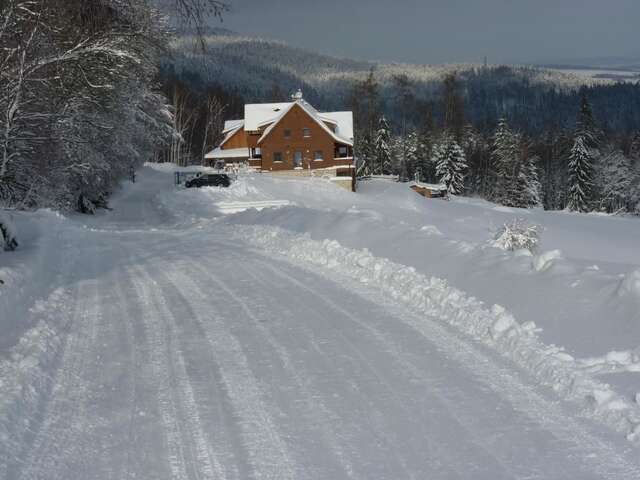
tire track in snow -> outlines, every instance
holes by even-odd
[[[151,360],[155,376],[158,382],[158,403],[167,438],[168,459],[173,479],[184,480],[190,478],[189,471],[193,472],[193,477],[207,479],[224,478],[224,471],[214,455],[209,451],[207,439],[202,427],[192,388],[185,370],[184,359],[181,351],[175,340],[176,334],[172,316],[156,283],[144,269],[138,268],[132,278],[136,290],[143,303],[149,310],[145,310],[143,317],[151,348]],[[188,456],[191,461],[187,464]]]
[[[208,449],[211,455],[218,459],[220,467],[220,478],[246,478],[249,474],[249,469],[243,469],[223,461],[236,457],[235,453],[230,449],[240,436],[239,432],[231,431],[228,424],[235,413],[229,398],[223,387],[216,355],[212,350],[203,323],[192,307],[193,300],[187,297],[193,297],[193,292],[182,293],[178,280],[176,268],[183,263],[171,263],[152,267],[149,272],[157,282],[161,297],[170,299],[165,305],[172,317],[181,319],[180,331],[176,332],[181,341],[181,354],[183,358],[184,370],[192,387],[194,405],[198,405],[199,410],[205,410],[206,404],[216,404],[216,423],[207,437]],[[193,380],[192,374],[204,375]],[[197,386],[206,391],[196,392]],[[209,420],[206,416],[200,415],[202,419]],[[207,310],[212,309],[210,303]]]
[[[209,312],[207,325],[216,327],[214,333],[208,328],[203,329],[216,358],[216,362],[219,366],[224,387],[236,411],[246,448],[249,454],[255,478],[260,478],[284,480],[296,478],[288,450],[285,443],[280,436],[274,422],[263,403],[261,390],[251,372],[248,361],[238,340],[225,329],[224,321],[212,309],[211,303],[206,303],[206,311]],[[176,289],[185,295],[190,292],[184,292],[178,282],[174,282]]]
[[[295,375],[295,369],[289,355],[283,347],[277,342],[273,336],[261,323],[254,313],[247,307],[245,302],[235,294],[231,296],[243,309],[250,317],[276,350],[285,363],[287,369]],[[354,344],[350,341],[337,329],[334,331],[340,336],[347,347],[356,354],[364,368],[376,377],[380,383],[386,387],[391,396],[398,400],[394,392],[379,375],[371,363]],[[405,459],[400,456],[393,447],[393,441],[383,429],[379,428],[377,430],[378,437],[383,438],[388,446],[398,465],[403,471],[406,478],[415,478],[407,464]],[[269,280],[258,276],[250,269],[246,265],[246,260],[244,263],[240,257],[237,266],[258,283],[263,285]],[[381,419],[385,416],[379,408],[376,415]],[[312,339],[314,335],[312,331],[306,330],[308,337]],[[347,471],[352,473],[354,468],[349,462]],[[347,460],[346,456],[340,453],[342,460],[346,462]],[[301,305],[301,311],[305,310],[305,306]],[[279,308],[286,309],[286,305],[283,305]],[[299,282],[296,287],[303,286]],[[325,354],[319,350],[318,351],[321,355]],[[285,296],[280,298],[287,298],[286,294]]]
[[[370,333],[378,342],[382,351],[387,352],[400,365],[404,368],[407,362],[400,354],[398,349],[378,331],[372,328],[364,322],[325,296],[320,294],[277,266],[272,261],[256,260],[262,267],[268,269],[273,275],[286,281],[292,286],[309,294],[340,315],[342,320],[347,320]],[[403,411],[407,418],[411,418],[413,414],[410,406],[398,396],[393,386],[381,374],[362,351],[348,338],[341,331],[341,326],[328,314],[326,318],[334,324],[334,330],[351,351],[355,352],[363,368],[368,371],[374,376],[393,399],[397,406]],[[429,437],[424,437],[428,451],[433,453],[439,460],[447,458],[447,464],[452,466],[459,478],[464,478],[466,472],[461,466],[459,459],[454,456],[455,452],[446,449],[437,441]],[[511,478],[515,478],[515,473],[496,456],[484,448],[482,444],[478,444],[478,448],[485,451],[503,470]],[[384,429],[379,429],[378,435],[384,438],[389,448],[395,452],[394,447],[397,443]],[[416,456],[425,455],[422,450],[417,449],[417,445],[409,445],[408,449],[413,451]],[[291,302],[296,303],[301,310],[305,307],[304,302],[298,298],[291,298]],[[259,284],[270,280],[255,274],[251,274]],[[405,461],[399,460],[404,466],[408,478],[413,478]],[[290,289],[280,285],[281,291],[286,293]],[[466,430],[465,423],[458,422],[461,429]],[[440,402],[441,407],[446,411],[446,403]],[[319,351],[322,355],[327,356],[326,352]],[[309,337],[314,335],[310,330]]]
[[[128,479],[135,478],[139,469],[133,459],[135,445],[137,444],[136,421],[139,415],[139,393],[138,378],[141,374],[142,370],[142,366],[140,360],[141,355],[138,351],[138,342],[142,342],[134,326],[129,309],[129,297],[124,294],[123,283],[130,281],[130,277],[126,275],[126,271],[120,270],[121,281],[115,282],[115,293],[117,300],[117,305],[123,306],[122,317],[124,325],[124,331],[129,352],[128,358],[131,385],[129,386],[128,401],[130,410],[127,430],[126,461],[125,465],[120,467],[124,469],[124,479]],[[131,284],[133,291],[133,284]]]
[[[331,451],[343,470],[349,478],[365,478],[355,474],[355,467],[344,450],[339,444],[341,438],[348,436],[346,431],[339,435],[328,426],[329,422],[335,429],[335,422],[329,420],[338,416],[330,411],[324,403],[317,396],[311,392],[310,382],[302,377],[294,366],[290,357],[282,345],[278,343],[271,333],[257,317],[248,308],[245,312],[256,329],[262,334],[262,338],[272,347],[279,357],[285,370],[293,380],[296,386],[303,396],[307,411],[307,415],[314,419],[315,427],[319,429],[323,441],[327,448]],[[211,270],[204,270],[200,264],[193,262],[188,265],[191,271],[197,270],[202,277],[213,282],[228,295],[244,310],[242,301],[225,285],[216,277],[211,274]],[[200,292],[201,297],[206,299],[206,294],[196,282],[188,275],[178,272],[180,279],[176,284],[184,292]],[[198,311],[212,308],[210,304],[202,304]],[[186,288],[181,286],[186,284]]]
[[[311,289],[283,271],[279,270],[262,260],[262,254],[257,257],[250,249],[251,255],[239,255],[232,250],[238,247],[228,243],[224,252],[225,256],[233,259],[235,270],[242,270],[243,274],[254,280],[254,285],[268,285],[273,288],[273,278],[256,274],[262,268],[267,268],[283,277],[288,279],[294,288],[281,288],[282,294],[276,298],[288,298],[296,307],[284,304],[263,305],[263,307],[286,311],[291,308],[298,308],[298,313],[307,310],[308,306],[291,294],[299,287],[326,303],[340,309],[340,314],[348,315],[360,325],[364,324],[332,302]],[[301,380],[288,354],[262,322],[246,305],[248,299],[240,298],[226,287],[219,279],[215,291],[222,291],[231,298],[252,318],[254,327],[259,331],[270,346],[277,351],[287,370],[292,376],[308,386],[307,390],[313,389],[310,380]],[[412,411],[397,395],[390,384],[378,374],[376,369],[362,352],[347,338],[339,332],[340,328],[339,323],[334,330],[339,333],[346,347],[345,351],[352,350],[359,359],[363,369],[369,371],[394,399],[396,406],[404,412],[405,418],[412,418]],[[436,455],[439,461],[444,458],[448,459],[448,464],[457,471],[457,478],[465,478],[466,471],[460,466],[460,460],[454,456],[455,452],[443,449],[436,440],[425,438]],[[376,425],[377,436],[384,439],[388,450],[395,456],[399,468],[403,468],[405,478],[412,478],[412,473],[405,461],[399,458],[395,446],[398,439],[392,439],[381,425]],[[196,263],[192,261],[187,269],[200,271],[199,276],[215,280],[211,273],[220,267],[220,263],[205,259]],[[507,474],[507,478],[515,478],[515,474],[494,455],[488,452]],[[311,338],[315,334],[301,323],[297,327],[305,330],[305,336]],[[416,458],[425,455],[422,451],[414,449],[418,446],[409,444],[408,449],[413,449]],[[315,403],[322,394],[308,393]],[[249,268],[249,259],[256,262],[260,268]],[[326,352],[317,350],[321,358],[332,357]],[[384,418],[384,414],[379,409],[377,417]],[[347,455],[341,455],[344,460],[349,461]],[[329,412],[328,407],[317,407]],[[483,445],[478,445],[479,450],[484,450]],[[334,443],[340,438],[334,435]],[[351,466],[349,471],[353,472],[356,468]],[[460,423],[460,428],[465,429],[465,425]],[[340,369],[340,365],[336,363],[335,368]],[[252,299],[257,294],[253,290]],[[313,341],[313,349],[318,346]],[[191,288],[199,288],[196,284]],[[345,372],[344,379],[349,376]]]
[[[268,269],[276,276],[305,291],[322,302],[331,310],[337,313],[371,335],[379,345],[381,351],[387,352],[401,368],[403,372],[409,373],[408,377],[419,379],[425,384],[433,384],[433,380],[421,369],[407,359],[407,355],[402,350],[391,338],[350,312],[327,297],[318,293],[282,269],[273,265],[273,262],[259,261],[263,266]],[[443,397],[439,388],[433,388],[430,392],[439,407],[448,414],[465,433],[464,438],[472,439],[479,450],[483,451],[511,478],[519,478],[520,474],[501,459],[500,451],[492,451],[486,446],[484,441],[480,438],[468,427],[469,422],[461,419],[451,407],[452,403]],[[444,448],[439,442],[427,437],[425,441],[430,445],[428,450],[436,452],[439,458],[447,458],[450,465],[460,466],[459,458],[453,456],[453,452]],[[465,476],[465,470],[458,467],[457,471],[461,478]],[[394,391],[393,387],[385,379],[385,384],[388,390]],[[404,410],[410,415],[411,405],[405,405]],[[396,397],[397,402],[405,403],[400,399]],[[426,338],[430,343],[432,339]]]

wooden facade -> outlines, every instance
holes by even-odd
[[[260,144],[262,159],[261,169],[270,171],[287,170],[296,168],[311,169],[334,167],[348,163],[352,160],[353,150],[351,146],[345,144],[344,159],[337,158],[336,154],[340,146],[328,132],[311,117],[307,113],[303,108],[296,104],[291,109],[270,131]]]
[[[248,147],[246,137],[244,130],[241,128],[223,143],[224,149],[231,149],[246,148]]]

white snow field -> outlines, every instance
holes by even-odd
[[[244,174],[228,189],[187,190],[173,187],[172,166],[149,165],[140,172],[138,184],[125,184],[110,203],[114,210],[93,217],[60,215],[47,211],[12,214],[21,246],[17,252],[0,254],[0,437],[0,479],[84,480],[89,479],[636,479],[640,478],[640,382],[640,219],[505,209],[474,199],[425,200],[401,184],[380,180],[362,184],[358,195],[343,191],[323,179],[294,180]],[[491,248],[492,229],[518,217],[543,226],[542,247],[536,256]]]

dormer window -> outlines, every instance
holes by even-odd
[[[310,138],[311,136],[311,130],[308,128],[304,128],[303,131],[303,137],[306,138]]]

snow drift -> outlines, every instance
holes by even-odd
[[[640,270],[636,270],[624,276],[620,284],[619,291],[619,295],[636,295],[640,301]]]

